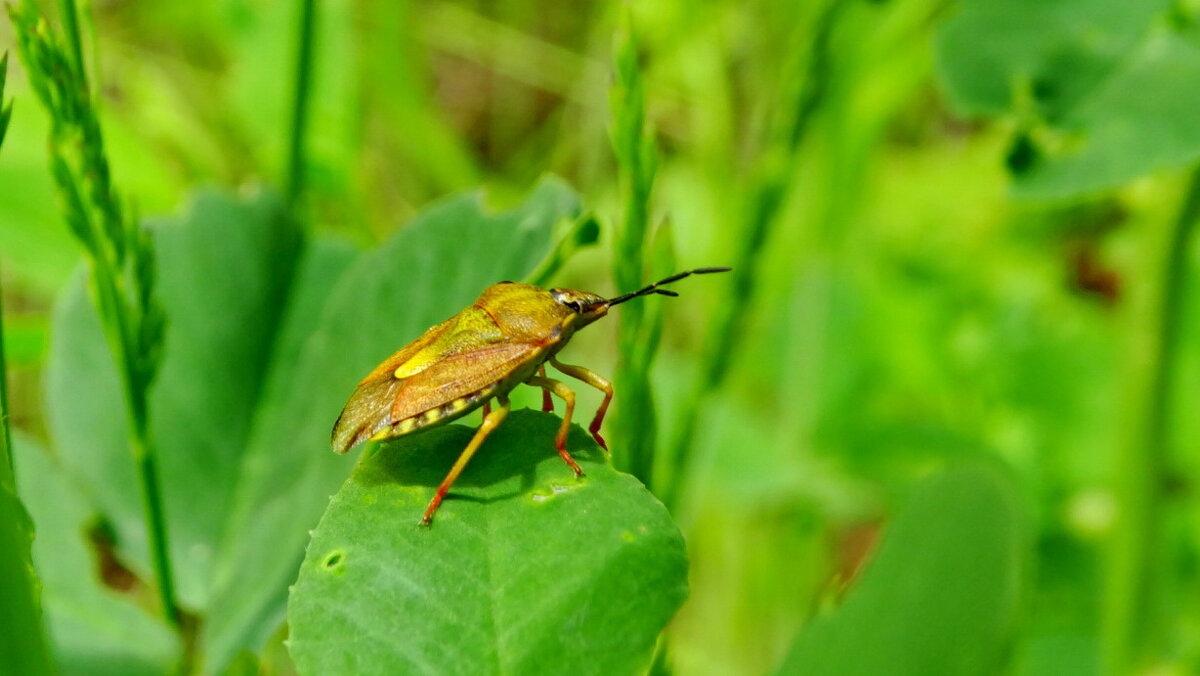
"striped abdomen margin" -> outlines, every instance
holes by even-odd
[[[492,395],[498,387],[495,383],[477,391],[404,419],[380,427],[371,437],[372,441],[401,436],[431,426],[448,419],[453,419],[465,414]]]

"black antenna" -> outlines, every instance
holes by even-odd
[[[616,305],[640,296],[657,294],[672,297],[679,296],[676,292],[670,290],[657,288],[663,285],[677,281],[694,274],[706,274],[732,271],[732,267],[707,267],[677,273],[650,285],[640,290],[603,301],[607,305],[611,306]]]

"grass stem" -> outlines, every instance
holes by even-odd
[[[611,93],[613,118],[612,143],[617,158],[624,201],[623,215],[613,235],[613,277],[618,294],[634,290],[644,285],[646,260],[645,251],[649,248],[650,200],[657,167],[657,156],[652,134],[646,122],[645,89],[640,67],[638,49],[630,15],[627,11],[622,18],[615,51],[616,79]],[[630,472],[650,487],[655,463],[656,420],[650,373],[657,346],[655,337],[661,328],[662,314],[649,315],[641,302],[623,305],[618,332],[619,357],[614,378],[623,397],[616,411],[614,428]]]
[[[818,16],[808,48],[802,55],[805,65],[800,87],[785,96],[764,147],[768,149],[769,156],[763,158],[745,206],[743,223],[747,235],[741,239],[733,260],[716,262],[734,267],[732,293],[719,308],[698,373],[698,379],[680,408],[679,421],[665,463],[670,472],[664,479],[660,492],[669,509],[677,506],[692,463],[699,416],[711,393],[723,384],[731,367],[751,303],[757,292],[760,254],[771,237],[780,212],[785,203],[798,162],[799,151],[814,115],[824,99],[831,73],[830,41],[839,16],[849,3],[833,0],[824,6]],[[796,78],[794,70],[784,70],[784,84]]]
[[[1132,361],[1130,375],[1135,419],[1129,438],[1117,452],[1114,494],[1119,510],[1111,543],[1103,623],[1107,673],[1124,674],[1135,668],[1148,651],[1147,643],[1160,642],[1156,605],[1163,601],[1156,592],[1163,577],[1156,560],[1161,544],[1165,486],[1168,476],[1168,445],[1172,419],[1171,402],[1181,330],[1188,252],[1200,218],[1200,167],[1192,172],[1184,200],[1164,237],[1160,271],[1144,312],[1138,315],[1130,353]]]
[[[46,638],[39,597],[40,586],[32,565],[33,527],[18,497],[7,393],[7,362],[4,348],[3,289],[0,284],[0,610],[0,654],[6,667],[13,673],[38,675],[54,673]],[[11,115],[11,104],[3,103],[7,71],[7,53],[0,60],[0,147],[4,140]]]
[[[8,413],[9,409],[7,387],[7,377],[3,324],[3,298],[0,294],[0,486],[7,484],[15,485],[15,463],[11,450],[12,446]]]
[[[145,525],[151,552],[151,562],[164,616],[179,630],[181,615],[175,597],[166,517],[157,474],[157,456],[149,435],[148,392],[159,366],[164,320],[154,297],[155,271],[153,246],[149,234],[127,214],[113,184],[95,104],[91,98],[83,60],[75,0],[61,0],[60,6],[67,45],[48,28],[32,4],[8,8],[16,30],[18,44],[32,88],[52,119],[49,147],[54,180],[62,201],[67,225],[86,252],[95,306],[124,389],[130,446],[143,499]]]
[[[305,139],[308,122],[310,92],[312,80],[314,34],[315,30],[315,0],[300,0],[300,14],[295,49],[295,79],[289,123],[289,130],[285,171],[285,198],[289,207],[293,209],[303,190],[306,167],[306,156]]]
[[[79,29],[78,14],[75,0],[59,0],[59,13],[67,39],[67,46],[71,58],[71,62],[83,90],[87,91],[88,87],[87,74],[84,63],[81,34]]]

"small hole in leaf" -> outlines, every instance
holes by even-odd
[[[343,558],[343,554],[339,549],[327,555],[323,564],[326,569],[332,569],[338,567],[342,562]]]

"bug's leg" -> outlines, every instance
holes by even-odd
[[[504,419],[509,411],[510,405],[507,397],[499,397],[499,407],[487,414],[479,428],[439,486],[429,504],[420,523],[426,526],[430,525],[433,516],[449,489],[476,451],[487,437]]]
[[[482,409],[482,413],[484,418],[490,415],[491,409],[490,402],[483,404]]]
[[[526,381],[528,384],[540,387],[545,391],[552,392],[564,400],[566,407],[565,414],[555,439],[555,448],[563,459],[579,478],[585,474],[566,449],[566,441],[575,404],[575,393],[563,383],[559,381],[539,376],[535,376]]]
[[[542,408],[543,412],[554,412],[554,404],[549,390],[543,389],[542,393],[543,397],[543,401]],[[544,365],[540,365],[537,371],[537,376],[545,378],[546,376],[546,370]]]
[[[606,443],[599,431],[614,394],[611,382],[586,368],[562,363],[552,356],[549,360],[557,369],[565,374],[580,380],[602,391],[605,396],[588,429],[598,444],[608,453],[609,451]]]

